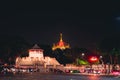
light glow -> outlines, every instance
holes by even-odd
[[[99,61],[97,60],[99,59],[95,56],[92,56],[92,58],[91,56],[89,60],[93,62]]]

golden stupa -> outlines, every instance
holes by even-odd
[[[59,42],[58,42],[54,44],[53,45],[52,50],[60,49],[63,50],[67,48],[70,48],[70,45],[69,44],[64,42],[62,38],[62,33],[60,33],[60,38]]]

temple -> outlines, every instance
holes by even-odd
[[[18,57],[17,56],[16,62],[16,66],[20,68],[24,67],[28,67],[26,68],[30,67],[41,66],[46,67],[50,65],[50,66],[54,66],[54,67],[58,65],[60,65],[58,61],[54,58],[52,58],[48,56],[45,56],[44,58],[43,51],[45,50],[41,49],[40,48],[36,43],[30,50],[29,48],[29,56],[27,57],[22,57],[24,58]]]
[[[70,48],[69,44],[64,42],[62,38],[62,33],[60,33],[60,39],[58,43],[53,44],[52,50],[60,49],[63,50],[67,48]]]

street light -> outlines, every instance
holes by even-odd
[[[104,57],[100,56],[100,59]]]
[[[102,61],[103,56],[100,56],[100,61],[102,62],[102,66],[104,64],[103,59]]]
[[[82,53],[82,57],[86,54]]]
[[[84,59],[85,54],[83,52],[81,55],[82,60],[83,59]]]

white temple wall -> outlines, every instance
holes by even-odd
[[[38,66],[42,65],[45,66],[50,65],[57,66],[55,65],[60,65],[58,61],[54,58],[48,57],[44,57],[43,54],[43,50],[39,49],[30,49],[29,51],[29,55],[30,56],[26,57],[21,58],[21,57],[16,58],[16,65],[19,66],[23,65],[28,66],[26,65],[31,65],[36,66],[34,65]]]

